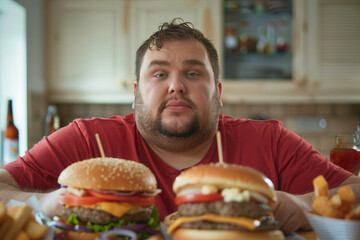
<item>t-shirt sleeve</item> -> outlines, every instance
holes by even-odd
[[[80,128],[77,121],[74,121],[67,126],[58,130],[49,136],[44,138],[28,151],[26,151],[24,156],[16,158],[17,160],[2,167],[9,172],[21,188],[32,190],[49,190],[60,187],[58,186],[57,179],[62,170],[72,163],[80,160],[89,158],[89,149],[87,140]]]
[[[302,138],[283,127],[281,127],[276,150],[277,152],[275,161],[278,165],[278,172],[279,186],[280,190],[295,194],[300,194],[313,191],[312,179],[321,174],[326,178],[330,187],[335,187],[344,181],[344,180],[352,174],[346,171],[330,162],[328,158],[325,157],[311,146],[311,145]]]

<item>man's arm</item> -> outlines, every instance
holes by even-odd
[[[52,218],[56,214],[61,213],[61,206],[59,203],[59,198],[60,194],[66,190],[62,189],[46,193],[44,193],[25,191],[21,190],[16,182],[10,174],[4,169],[0,169],[0,192],[1,200],[5,203],[12,199],[20,201],[24,201],[33,195],[35,195],[39,201],[42,208],[46,215]]]
[[[310,230],[311,228],[304,213],[306,211],[311,211],[312,199],[314,195],[314,192],[307,193],[302,195],[295,195],[280,191],[277,191],[278,203],[276,207],[273,212],[275,217],[280,223],[280,228],[286,233],[290,233],[299,230]],[[352,175],[344,180],[339,186],[331,189],[329,189],[329,198],[330,198],[337,193],[339,188],[346,185],[350,185],[355,195],[355,205],[360,203],[360,177]]]

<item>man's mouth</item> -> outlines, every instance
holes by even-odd
[[[168,101],[164,108],[164,111],[177,112],[183,112],[188,110],[191,109],[191,108],[190,104],[183,100],[171,100],[169,101]]]

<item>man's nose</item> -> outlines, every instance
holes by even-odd
[[[186,90],[184,82],[185,79],[184,78],[181,74],[174,74],[170,77],[169,82],[169,93],[181,93],[181,94],[185,93]]]

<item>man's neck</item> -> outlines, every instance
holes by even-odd
[[[186,150],[170,151],[157,146],[150,143],[148,143],[149,147],[157,154],[160,159],[173,168],[179,170],[187,168],[192,166],[198,163],[202,160],[209,150],[213,142],[213,138],[207,138],[209,139],[199,144],[195,144],[190,148]]]

